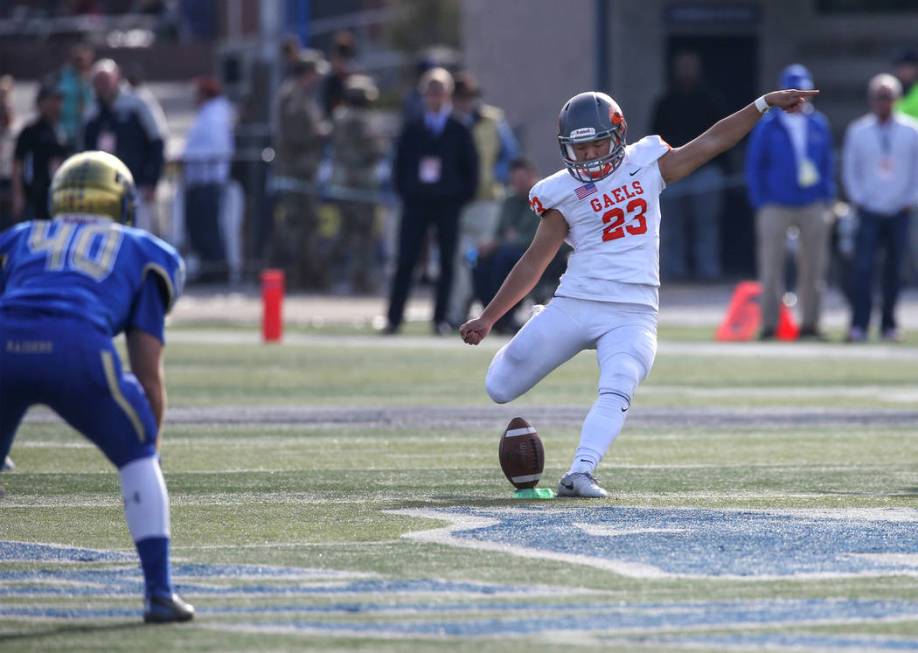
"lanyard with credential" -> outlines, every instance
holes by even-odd
[[[885,126],[878,123],[877,126],[878,127],[881,152],[881,156],[879,164],[879,173],[881,177],[888,178],[892,176],[893,172],[892,145],[891,132],[892,124],[886,125]]]

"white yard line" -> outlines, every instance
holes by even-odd
[[[918,348],[898,345],[880,345],[862,346],[822,343],[758,343],[680,342],[665,340],[660,342],[659,354],[672,355],[756,358],[770,359],[779,358],[814,358],[830,360],[918,360]],[[402,349],[449,349],[460,350],[467,346],[457,336],[442,338],[422,336],[329,335],[289,333],[284,336],[283,346],[315,346],[341,348]],[[187,329],[167,331],[168,342],[184,344],[261,345],[259,330]],[[507,342],[502,338],[489,338],[478,347],[494,351]]]
[[[620,507],[660,507],[679,508],[683,506],[668,505],[675,502],[724,502],[815,500],[825,500],[831,496],[822,492],[802,493],[791,493],[779,491],[721,492],[699,491],[672,491],[632,492],[615,490],[612,497]],[[306,504],[366,504],[370,502],[419,501],[417,494],[386,494],[368,497],[344,498],[326,496],[234,495],[229,500],[191,495],[173,494],[170,498],[172,505],[206,507],[250,506],[254,509],[260,503],[293,505]],[[36,497],[32,500],[17,500],[9,495],[0,502],[0,509],[109,508],[120,508],[122,501],[116,492],[110,497],[66,499],[59,500],[43,497]],[[486,497],[466,495],[458,491],[451,499],[437,499],[423,497],[424,501],[432,505],[451,504],[461,500],[478,501]],[[630,466],[623,465],[611,467],[646,469],[654,466]],[[830,516],[817,513],[819,509],[808,509],[813,516]],[[794,509],[779,509],[780,513],[792,512]],[[659,466],[660,469],[678,468],[676,466]],[[511,499],[508,488],[507,500]],[[721,468],[719,464],[710,468]],[[898,517],[893,521],[903,521]],[[825,509],[832,512],[837,509]]]
[[[642,390],[642,394],[658,396],[667,395],[706,398],[804,398],[812,399],[821,398],[833,399],[850,398],[876,399],[891,403],[909,403],[914,406],[918,405],[918,384],[909,386],[862,385],[854,386],[831,386],[821,387],[785,385],[779,386],[722,386],[698,387],[667,385],[655,385],[649,382]]]
[[[207,545],[171,545],[171,550],[219,550],[250,549],[296,548],[307,547],[325,547],[329,546],[344,547],[382,546],[401,543],[401,539],[391,539],[389,540],[365,541],[336,541],[314,542],[277,542],[263,543]],[[378,576],[378,574],[355,574],[356,577]]]
[[[339,622],[337,628],[304,627],[293,624],[233,624],[200,622],[199,627],[212,630],[270,634],[291,634],[382,639],[433,639],[437,641],[448,640],[532,640],[562,644],[593,642],[602,650],[629,650],[633,647],[672,650],[692,649],[713,650],[710,644],[674,640],[639,642],[623,637],[691,633],[700,635],[712,630],[717,635],[723,631],[737,631],[741,632],[779,630],[832,626],[891,624],[913,621],[918,615],[917,610],[915,614],[880,618],[869,617],[844,619],[832,618],[812,619],[802,615],[800,619],[765,622],[731,621],[694,625],[663,625],[617,628],[612,624],[584,628],[578,631],[555,630],[523,632],[506,635],[496,635],[485,632],[471,635],[420,634],[408,632],[374,631],[368,624]],[[767,650],[784,651],[837,651],[833,648],[818,648],[776,644],[766,646]],[[718,650],[762,650],[760,645],[739,642],[734,645],[717,643]],[[610,609],[621,607],[611,603]],[[609,648],[617,643],[622,647]],[[908,643],[912,639],[902,639]]]
[[[173,406],[167,412],[165,423],[212,428],[221,425],[240,427],[263,425],[275,428],[302,426],[311,429],[327,429],[329,434],[320,436],[339,441],[343,436],[334,429],[363,429],[429,431],[432,424],[443,424],[455,429],[490,428],[499,436],[502,422],[521,412],[542,423],[581,423],[590,403],[510,407],[478,403],[443,407],[423,406],[356,406],[279,405],[275,406],[255,405]],[[660,390],[649,384],[642,392],[649,398],[664,396],[669,392],[686,396],[706,396],[775,397],[807,395],[834,399],[832,408],[814,406],[744,407],[675,407],[643,405],[638,401],[631,420],[668,420],[680,426],[723,420],[768,424],[781,420],[800,420],[812,425],[841,421],[857,423],[899,421],[910,425],[918,421],[918,400],[908,408],[853,408],[836,400],[864,393],[864,399],[877,399],[871,394],[875,388],[823,389],[766,388],[735,388],[685,388],[665,385]],[[29,411],[24,423],[64,424],[55,414],[46,408],[39,407]],[[914,389],[896,385],[888,390],[892,400],[909,399]],[[88,444],[76,437],[60,442],[77,447]],[[448,439],[428,437],[424,440],[433,443]],[[883,399],[882,393],[887,391],[877,387],[876,392]],[[419,440],[421,434],[405,436]],[[289,436],[277,435],[280,440]]]

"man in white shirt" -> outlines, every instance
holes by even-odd
[[[234,150],[235,113],[232,105],[222,93],[220,85],[214,78],[202,77],[196,79],[198,110],[193,123],[188,132],[182,157],[184,169],[185,221],[191,247],[201,259],[201,280],[224,280],[226,258],[224,239],[232,234],[222,234],[219,221],[221,196],[229,179],[230,165]]]
[[[884,267],[882,277],[882,302],[880,334],[885,341],[897,341],[901,339],[895,315],[901,280],[901,269],[908,242],[909,211],[918,201],[918,123],[904,115],[893,112],[893,105],[901,95],[901,85],[893,75],[882,74],[870,79],[868,97],[871,112],[853,122],[847,129],[843,154],[843,180],[849,200],[856,207],[859,217],[852,285],[852,319],[847,339],[850,343],[866,341],[872,306],[872,283],[874,264],[878,250],[884,249]]]

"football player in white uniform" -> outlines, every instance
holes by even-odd
[[[584,349],[596,348],[600,372],[597,399],[585,419],[570,470],[559,482],[558,496],[600,498],[608,495],[593,476],[594,470],[621,429],[638,384],[648,375],[655,357],[659,286],[659,196],[668,184],[681,179],[736,144],[752,129],[762,114],[773,107],[796,112],[816,91],[790,89],[768,93],[734,114],[724,118],[689,143],[673,149],[658,136],[649,136],[626,146],[626,120],[617,102],[599,91],[578,94],[564,104],[559,117],[559,140],[564,168],[536,184],[530,192],[530,206],[542,219],[531,245],[480,316],[463,324],[459,333],[466,343],[476,345],[487,336],[495,322],[530,292],[565,240],[574,248],[551,304],[532,318],[495,356],[486,375],[486,391],[495,402],[506,403],[525,393],[551,371]]]

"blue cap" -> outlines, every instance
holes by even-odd
[[[779,88],[784,89],[788,89],[792,88],[802,90],[810,90],[814,88],[812,76],[808,69],[804,66],[800,64],[792,64],[785,68],[782,72],[779,78]]]

